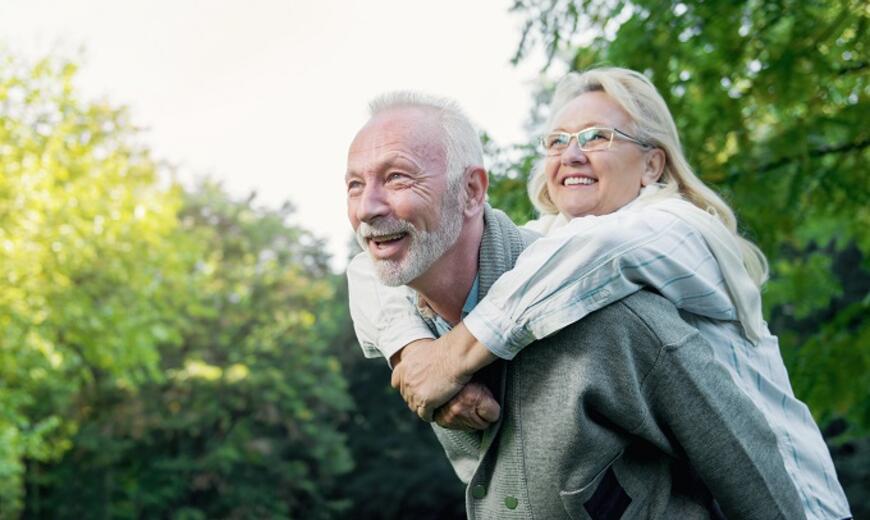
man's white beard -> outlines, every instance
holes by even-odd
[[[405,220],[386,217],[378,219],[371,224],[361,222],[356,231],[356,237],[361,247],[368,252],[367,237],[374,235],[388,235],[398,233],[407,233],[410,243],[404,258],[397,260],[389,260],[372,258],[378,277],[383,284],[389,286],[406,285],[426,272],[458,239],[462,229],[463,217],[458,194],[450,189],[444,194],[441,210],[441,224],[436,231],[420,231],[411,223]]]

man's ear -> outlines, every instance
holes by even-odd
[[[488,176],[486,170],[480,166],[471,166],[466,169],[463,176],[464,180],[464,186],[466,197],[463,211],[466,217],[471,217],[476,215],[481,212],[486,201],[486,196],[488,188]]]
[[[658,181],[662,174],[663,173],[666,161],[666,154],[661,148],[654,148],[646,152],[644,166],[644,170],[641,179],[641,186],[647,186],[653,184]]]

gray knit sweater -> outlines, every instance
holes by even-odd
[[[527,347],[511,363],[497,362],[475,376],[489,386],[502,404],[502,419],[480,435],[433,427],[459,477],[467,483],[466,504],[470,519],[718,518],[757,519],[804,519],[797,493],[776,448],[776,440],[762,415],[715,360],[710,345],[678,316],[676,308],[662,297],[643,290],[601,310],[550,337]],[[479,265],[479,295],[482,299],[495,280],[512,266],[530,240],[503,213],[487,208]]]

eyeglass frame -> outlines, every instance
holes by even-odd
[[[614,127],[591,126],[574,133],[561,131],[559,132],[551,132],[541,137],[539,141],[547,154],[551,156],[559,155],[570,146],[571,138],[575,139],[580,150],[586,152],[603,151],[611,149],[614,139],[617,135],[622,138],[648,149],[655,148],[654,145],[644,142]],[[606,148],[595,149],[586,151],[580,143],[579,135],[590,130],[606,130],[612,132]],[[546,142],[547,137],[559,134],[568,136],[568,141],[563,149],[558,151],[552,151],[547,147]]]

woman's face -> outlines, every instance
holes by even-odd
[[[614,212],[637,197],[641,187],[658,180],[664,165],[664,152],[656,148],[650,149],[616,135],[609,149],[585,152],[580,150],[576,139],[572,139],[567,147],[559,154],[545,157],[545,171],[548,193],[552,201],[561,213],[570,218],[591,215],[602,215]],[[590,127],[615,128],[632,135],[631,117],[604,92],[594,91],[582,94],[563,107],[556,115],[551,132],[562,132],[575,133]]]

